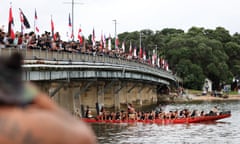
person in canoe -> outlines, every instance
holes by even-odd
[[[134,120],[136,119],[136,113],[135,109],[131,103],[128,103],[128,115],[129,119]]]
[[[219,113],[218,107],[216,106],[214,106],[209,113],[209,115],[218,115]]]
[[[88,105],[85,113],[85,117],[88,118],[93,118],[92,112],[89,107]]]

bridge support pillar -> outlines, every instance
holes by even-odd
[[[115,97],[114,106],[115,111],[119,111],[120,109],[120,95],[119,97],[120,94],[119,93],[122,88],[121,82],[117,82],[115,86],[114,97]]]
[[[138,99],[140,107],[142,107],[143,102],[142,101],[142,92],[144,88],[144,85],[141,85],[139,88],[137,98],[138,96]]]
[[[134,83],[129,83],[129,87],[130,87],[127,92],[127,103],[132,103],[133,96],[134,97],[136,97],[134,91],[132,94],[132,92],[138,85],[138,83],[132,84]]]
[[[60,106],[64,108],[71,113],[75,112],[73,110],[73,90],[71,89],[69,84],[65,84],[62,89],[58,90],[60,91],[56,93],[52,98],[55,102],[57,102]],[[51,83],[51,84],[48,90],[48,93],[51,93],[56,90],[56,88],[60,85],[58,85],[55,83]]]
[[[90,82],[82,83],[80,84],[82,85],[77,85],[79,86],[75,89],[73,104],[74,102],[73,108],[74,106],[74,112],[76,112],[75,115],[79,116],[79,114],[82,118],[83,116],[84,118],[85,108],[81,100],[82,99],[81,95],[90,87],[93,82],[94,81],[88,81]]]
[[[105,89],[105,83],[103,82],[98,82],[97,87],[97,104],[96,107],[98,116],[101,109],[104,105],[104,97],[105,91],[104,93]]]
[[[73,108],[74,115],[78,117],[84,117],[84,109],[82,108],[81,97],[80,93],[81,87],[81,85],[76,85],[78,86],[75,86],[71,88],[73,92],[72,92]]]

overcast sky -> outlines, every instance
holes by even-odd
[[[215,29],[218,25],[224,27],[232,34],[240,31],[240,0],[75,0],[76,4],[74,7],[74,21],[75,35],[77,35],[78,28],[81,26],[83,34],[86,37],[91,34],[94,27],[97,41],[100,39],[101,32],[107,36],[110,34],[114,36],[115,27],[113,19],[117,21],[117,33],[137,31],[144,29],[161,30],[164,28],[178,28],[186,31],[193,26]],[[0,0],[0,26],[5,25],[5,31],[7,30],[10,2],[12,2],[13,15],[15,24],[15,30],[20,31],[20,25],[19,8],[21,8],[24,14],[25,14],[31,25],[33,31],[34,13],[36,7],[38,18],[38,24],[41,33],[45,31],[51,31],[50,21],[52,16],[55,26],[55,32],[59,31],[63,39],[66,39],[66,34],[69,30],[68,23],[68,15],[72,12],[71,0]]]

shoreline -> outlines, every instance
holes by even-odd
[[[240,95],[230,95],[222,97],[217,97],[209,95],[200,96],[192,95],[191,94],[191,98],[187,100],[192,101],[240,101]]]
[[[219,102],[236,101],[240,101],[240,96],[239,94],[233,95],[225,95],[221,97],[217,96],[217,97],[210,95],[200,95],[192,94],[188,94],[186,95],[168,98],[170,97],[168,96],[164,99],[161,100],[160,103],[194,103],[211,102]]]

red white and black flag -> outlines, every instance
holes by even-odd
[[[38,18],[37,13],[35,8],[35,10],[34,23],[35,27],[34,30],[37,30],[35,31],[39,33],[38,20]]]
[[[108,42],[108,51],[109,51],[113,50],[111,48],[111,35],[109,33]]]
[[[70,15],[70,12],[69,14],[69,18],[68,22],[69,30],[70,35],[69,36],[70,39],[73,39],[73,32],[72,23]]]
[[[130,40],[129,54],[131,57],[132,55],[132,44]]]
[[[81,28],[79,28],[78,35],[78,39],[80,44],[82,44],[83,40],[82,36],[82,32]]]
[[[10,6],[9,15],[8,29],[8,34],[13,40],[15,38],[14,29],[14,22],[12,12],[12,6]]]
[[[139,58],[143,58],[143,51],[141,47],[140,46],[139,54]]]
[[[95,31],[93,27],[92,38],[92,44],[94,48],[95,46],[96,43],[95,42]]]
[[[51,27],[52,37],[55,42],[56,38],[54,31],[54,23],[52,19],[52,16],[51,18]]]
[[[19,8],[20,13],[21,27],[21,31],[23,34],[25,29],[29,29],[30,27],[30,25],[26,17],[21,9]]]

